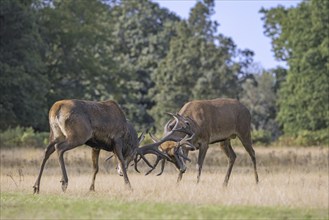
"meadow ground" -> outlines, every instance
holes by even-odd
[[[69,179],[69,185],[66,193],[62,193],[60,183],[60,170],[55,153],[50,159],[45,169],[41,184],[40,195],[32,195],[32,187],[37,175],[44,149],[1,149],[1,170],[0,174],[1,192],[1,219],[102,219],[116,219],[120,218],[131,219],[251,219],[259,218],[272,219],[329,219],[329,176],[328,171],[329,147],[291,148],[255,147],[257,157],[260,182],[256,185],[250,159],[242,147],[236,147],[237,159],[227,188],[222,186],[226,170],[227,160],[218,147],[212,145],[207,155],[200,183],[196,185],[195,153],[190,154],[192,161],[180,185],[176,184],[177,173],[172,165],[167,164],[165,171],[161,176],[155,176],[159,169],[147,176],[142,175],[147,171],[147,167],[141,163],[141,174],[136,173],[133,168],[129,168],[128,174],[134,191],[128,190],[124,185],[122,177],[117,175],[115,169],[115,161],[105,162],[110,153],[101,152],[100,171],[96,179],[96,192],[88,192],[92,174],[90,148],[82,147],[67,152],[65,157]]]

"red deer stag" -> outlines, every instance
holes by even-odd
[[[57,152],[62,174],[62,190],[65,191],[68,184],[68,179],[63,156],[65,152],[81,145],[85,144],[93,148],[92,153],[92,157],[94,172],[91,185],[89,190],[94,190],[94,184],[96,175],[98,171],[98,161],[100,149],[113,152],[117,158],[119,167],[123,175],[125,184],[131,189],[131,186],[127,174],[127,167],[133,159],[135,163],[135,168],[137,171],[137,162],[142,158],[150,167],[154,168],[144,157],[145,154],[155,154],[159,157],[169,157],[157,149],[157,144],[148,145],[138,148],[139,144],[137,133],[133,127],[126,119],[125,115],[116,102],[110,100],[102,102],[75,100],[62,100],[54,103],[49,112],[50,135],[49,144],[45,151],[38,177],[33,187],[35,193],[39,193],[40,183],[41,178],[45,164],[48,159],[53,152]]]
[[[177,152],[175,157],[171,156],[168,160],[174,163],[177,167],[186,166],[181,164],[187,159],[188,150],[194,150],[193,147],[179,149],[184,145],[195,146],[199,151],[197,162],[198,168],[197,182],[200,181],[201,172],[203,164],[209,145],[215,143],[219,142],[222,150],[228,158],[228,167],[223,185],[227,186],[236,157],[236,155],[231,145],[231,140],[237,136],[250,156],[253,164],[254,172],[256,183],[258,183],[258,175],[256,165],[256,161],[255,152],[252,146],[251,133],[251,116],[249,110],[237,100],[231,99],[215,99],[211,100],[197,100],[186,103],[181,109],[178,114],[171,114],[176,119],[168,121],[165,127],[165,134],[168,139],[170,136],[184,141],[183,143],[175,142],[167,142],[159,146],[172,155],[169,151]],[[165,159],[159,157],[154,166],[148,173],[152,171],[161,159],[163,159],[162,163],[161,174],[164,168]],[[172,133],[172,128],[177,127],[178,123],[182,126],[180,130],[184,130],[184,134],[178,131]],[[185,170],[180,170],[177,182],[180,181]],[[186,133],[192,134],[189,138],[183,138]]]

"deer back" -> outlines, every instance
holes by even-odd
[[[124,114],[117,104],[113,101],[107,101],[101,102],[77,100],[62,100],[55,103],[49,111],[49,121],[54,140],[55,138],[64,138],[66,137],[83,135],[89,133],[90,137],[85,138],[92,138],[106,142],[117,137],[122,136],[127,129],[126,127],[127,122]]]
[[[250,122],[251,118],[248,109],[238,101],[233,99],[215,99],[211,100],[197,100],[186,103],[178,113],[184,116],[184,117],[192,119],[195,125],[194,124],[196,136],[200,139],[204,139],[208,141],[208,143],[212,143],[224,140],[228,138],[232,137],[241,133],[250,132]]]

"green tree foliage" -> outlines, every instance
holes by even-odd
[[[279,106],[278,119],[287,134],[296,134],[300,131],[304,130],[315,131],[323,129],[328,129],[329,121],[328,106],[329,82],[328,78],[329,58],[329,38],[328,34],[329,26],[329,1],[323,0],[312,0],[303,2],[295,8],[291,8],[287,9],[280,7],[268,10],[263,10],[265,25],[265,34],[272,39],[273,50],[277,59],[287,61],[289,68],[284,82],[282,82],[279,91],[278,102]]]
[[[45,62],[49,79],[52,83],[47,96],[49,106],[56,100],[67,98],[74,98],[94,100],[100,100],[105,99],[116,93],[116,88],[115,83],[119,81],[118,77],[116,74],[117,67],[112,57],[111,25],[108,21],[110,17],[108,6],[97,0],[83,1],[61,0],[55,0],[47,2],[40,11],[40,19],[42,23],[42,33],[47,45],[45,56]]]
[[[166,57],[160,62],[159,66],[151,76],[156,86],[149,91],[156,103],[151,112],[159,126],[163,125],[167,118],[163,117],[165,112],[176,112],[181,108],[184,103],[193,99],[208,99],[222,97],[238,97],[241,90],[241,85],[240,81],[247,76],[243,74],[242,70],[250,61],[253,52],[247,51],[238,51],[234,43],[231,39],[215,33],[218,25],[211,20],[214,3],[213,1],[199,1],[191,11],[189,19],[177,23],[175,32],[175,36],[171,39],[169,51]],[[235,61],[239,54],[243,61]]]
[[[168,51],[170,39],[173,34],[174,24],[176,21],[180,20],[177,16],[165,9],[161,9],[158,4],[146,0],[138,1],[124,0],[111,9],[113,28],[113,33],[115,60],[120,66],[120,73],[121,80],[117,86],[121,89],[119,93],[117,93],[116,100],[124,107],[129,118],[135,122],[140,129],[145,129],[153,122],[153,118],[148,114],[147,110],[153,107],[153,103],[148,95],[148,91],[154,84],[150,77],[152,72],[156,70],[160,61],[164,58]]]
[[[41,53],[44,45],[39,32],[39,28],[36,15],[36,9],[31,5],[36,1],[30,0],[0,0],[0,19],[1,23],[0,36],[0,46],[1,50],[0,57],[0,67],[1,71],[0,80],[0,116],[1,114],[0,127],[1,130],[19,125],[24,126],[32,126],[39,129],[45,127],[45,114],[47,110],[45,94],[49,85],[45,72],[45,65],[42,60]]]
[[[209,0],[198,1],[190,13],[189,19],[183,20],[176,15],[149,0],[134,1],[128,0],[24,0],[2,0],[1,5],[1,89],[0,109],[1,117],[0,128],[21,126],[48,131],[47,120],[47,111],[56,100],[73,98],[80,99],[97,100],[114,99],[124,108],[128,119],[132,121],[139,130],[144,129],[156,120],[163,120],[164,111],[177,111],[182,104],[192,99],[202,99],[220,97],[238,97],[242,90],[241,83],[247,76],[243,70],[251,63],[252,52],[238,50],[232,40],[217,33],[218,23],[211,21],[215,1]]]
[[[266,71],[260,67],[256,65],[249,69],[254,75],[254,80],[250,79],[246,80],[243,84],[243,93],[241,97],[240,101],[247,106],[252,116],[252,121],[253,133],[258,132],[258,134],[263,134],[269,136],[268,142],[277,138],[281,133],[278,125],[276,121],[276,114],[277,110],[276,105],[276,91],[275,89],[277,84],[275,74],[276,70]]]

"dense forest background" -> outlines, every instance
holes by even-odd
[[[0,65],[1,69],[0,82],[0,129],[3,134],[12,129],[20,130],[24,133],[49,131],[47,114],[50,107],[55,101],[62,99],[73,99],[100,100],[113,99],[119,103],[138,131],[156,128],[160,133],[167,118],[165,112],[177,112],[185,102],[195,99],[208,99],[220,97],[237,98],[250,109],[253,119],[253,137],[255,142],[269,143],[280,139],[303,145],[328,145],[329,106],[329,35],[329,0],[316,0],[304,1],[294,8],[279,7],[270,9],[261,9],[265,35],[271,39],[273,52],[277,60],[286,61],[287,68],[264,69],[253,61],[253,51],[246,49],[240,50],[231,38],[220,33],[217,29],[219,24],[211,20],[214,10],[215,0],[197,0],[187,19],[183,19],[149,0],[5,0],[0,0],[0,34],[1,42]],[[2,135],[2,145],[6,136]]]

